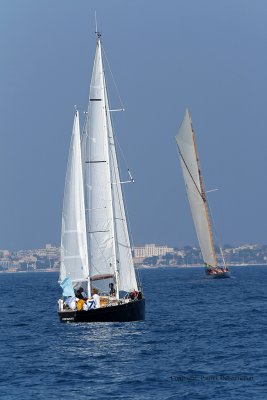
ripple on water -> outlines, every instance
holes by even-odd
[[[1,359],[5,367],[1,375],[0,390],[4,400],[23,400],[86,399],[103,400],[132,398],[130,400],[204,399],[265,400],[264,379],[267,373],[266,362],[267,351],[266,324],[267,297],[265,293],[267,281],[265,268],[232,268],[235,279],[223,280],[204,279],[202,268],[142,270],[142,274],[147,302],[146,321],[131,323],[60,324],[57,315],[57,298],[59,294],[56,274],[26,274],[2,275],[0,283],[0,301],[3,319],[0,329],[0,343]],[[10,308],[4,289],[12,285],[16,288],[14,303],[23,307]],[[36,287],[43,288],[46,297],[44,302],[35,302],[28,296]],[[228,381],[217,377],[228,375],[233,379]],[[246,381],[244,374],[254,379]]]

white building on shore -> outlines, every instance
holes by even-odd
[[[168,245],[162,246],[158,246],[154,244],[147,244],[144,246],[137,246],[133,248],[134,254],[134,258],[138,259],[139,258],[143,259],[148,257],[157,256],[163,256],[167,254],[167,253],[171,253],[175,250],[173,248],[166,246]]]

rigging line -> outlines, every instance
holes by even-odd
[[[181,158],[191,178],[197,190],[203,201],[204,202],[206,202],[206,199],[200,191],[190,171],[187,165],[181,152],[178,144],[177,143],[178,150]]]
[[[107,55],[103,46],[103,45],[102,43],[102,48],[105,59],[107,63],[107,65],[109,69],[110,74],[117,93],[121,106],[122,109],[124,109],[124,105],[123,104],[122,99],[119,92],[118,87],[115,80],[114,76],[111,69],[110,64],[108,60]]]
[[[133,263],[132,256],[132,251],[133,243],[132,234],[129,216],[128,213],[127,204],[125,200],[125,198],[121,185],[119,185],[114,188],[114,191],[116,191],[118,200],[119,200],[119,210],[121,217],[124,213],[126,220],[126,224],[123,224],[123,230],[124,240],[129,243],[129,250],[127,256],[129,263],[131,264]],[[116,150],[114,146],[113,151],[111,151],[111,158],[112,160],[111,165],[113,172],[114,177],[116,175],[116,171],[115,164],[117,164],[118,172],[119,174],[119,166],[117,161],[115,157],[116,157]],[[142,287],[142,279],[141,281],[139,270],[137,273],[137,283],[139,287]],[[121,196],[119,195],[119,191],[121,191]],[[127,230],[128,227],[128,232]]]
[[[116,148],[117,147],[113,146],[110,152],[111,154],[111,161],[112,159],[111,167],[113,171],[113,174],[115,178],[115,180],[120,177],[120,168],[119,164],[117,160],[116,153]],[[121,190],[122,196],[122,203],[124,199],[124,197],[122,188],[119,181],[118,183],[116,188],[112,188],[117,192],[118,199],[120,199],[119,192],[119,190]],[[119,202],[120,212],[121,217],[123,214],[123,204],[124,204],[124,212],[126,215],[125,208],[125,200],[124,202],[122,205],[120,200]],[[110,125],[111,123],[110,130],[110,135],[113,135],[114,138],[114,133],[112,127],[112,121],[110,117]],[[117,165],[118,171],[118,178],[116,175],[116,170],[115,165]],[[124,234],[127,238],[127,234],[125,231]]]
[[[120,217],[121,220],[125,220],[127,217],[126,216],[126,212],[125,208],[126,203],[124,197],[123,191],[121,186],[119,181],[119,183],[113,190],[117,192],[117,197],[119,201],[119,214],[121,218]],[[116,175],[115,162],[116,162],[114,153],[113,155],[112,153],[112,167],[114,176]],[[125,226],[123,223],[123,228],[124,238],[127,242],[127,232],[125,228]],[[117,165],[119,171],[119,167],[117,163]],[[122,218],[124,216],[125,214],[125,218]],[[120,194],[120,190],[121,192],[121,197]],[[127,220],[126,219],[126,224],[127,224]],[[130,237],[129,240],[130,242]],[[130,247],[131,249],[131,244]]]
[[[124,162],[125,166],[128,171],[128,173],[132,181],[134,180],[131,175],[131,174],[130,170],[129,165],[123,151],[122,147],[120,145],[118,138],[116,134],[116,132],[114,132],[114,137],[116,144],[118,147],[122,156],[122,158]]]
[[[120,212],[122,215],[122,209],[124,206],[124,211],[125,217],[127,220],[126,225],[127,223],[127,233],[125,226],[123,228],[124,238],[128,238],[131,251],[128,254],[128,259],[131,264],[133,264],[132,255],[132,250],[134,246],[133,236],[132,232],[131,221],[128,210],[127,203],[125,200],[125,197],[124,192],[121,186],[119,184],[122,195],[122,200],[123,204],[121,204],[121,201],[119,202]],[[134,181],[131,175],[126,158],[118,140],[117,136],[114,130],[114,127],[112,130],[112,117],[110,113],[109,114],[110,118],[110,122],[113,136],[113,139],[118,147],[121,153],[124,162],[130,176],[132,182]],[[140,272],[141,271],[137,270],[136,279],[137,277],[137,285],[142,288],[142,281],[141,277]],[[114,172],[115,168],[114,156],[111,152],[113,173],[115,176]],[[116,159],[119,175],[120,173],[120,167]],[[115,154],[116,156],[116,148],[114,145]],[[119,187],[116,188],[116,189],[118,193]],[[134,269],[134,264],[133,267]]]
[[[124,163],[125,166],[128,171],[128,173],[132,181],[134,180],[132,177],[130,170],[129,165],[124,154],[124,152],[121,146],[117,136],[116,131],[115,132],[112,116],[109,112],[110,123],[111,125],[113,140],[114,144],[114,148],[115,146],[120,150],[120,154]]]
[[[109,112],[110,121],[112,129],[112,133],[113,137],[114,145],[115,146],[119,149],[120,153],[121,156],[129,175],[132,182],[134,182],[134,180],[130,171],[129,165],[127,161],[126,157],[118,139],[116,132],[115,128],[114,130],[113,118],[112,120],[112,116]]]
[[[114,146],[117,146],[119,150],[126,168],[128,171],[129,176],[133,183],[134,180],[131,175],[129,165],[126,158],[123,150],[119,142],[116,132],[114,128],[113,119],[112,113],[108,110],[106,108],[107,121],[109,118],[112,131],[111,138],[113,141]],[[108,92],[106,87],[106,96],[108,100]],[[121,103],[122,107],[123,107],[122,101],[120,99]],[[107,103],[109,106],[109,101]]]
[[[112,148],[110,152],[111,153],[111,157],[112,163],[111,161],[111,166],[115,180],[120,177],[120,168],[118,162],[117,163],[116,151],[115,147]],[[123,194],[121,184],[121,182],[117,182],[117,185],[112,189],[117,192],[117,197],[119,201],[119,207],[120,215],[122,218],[123,214],[123,205],[120,200],[119,192],[121,189],[122,199],[123,202]],[[118,172],[118,176],[117,177],[115,165],[117,165]],[[124,232],[125,237],[126,236],[126,232]]]
[[[113,152],[111,149],[111,155],[112,161],[111,166],[113,170],[113,174],[116,181],[116,171],[115,164],[117,165],[118,173],[118,179],[120,176],[120,168],[119,164],[117,160],[116,153],[116,149],[114,145],[113,150]],[[119,190],[121,190],[122,196],[122,203],[123,201],[122,205],[120,200],[119,204],[120,208],[120,214],[122,217],[123,213],[123,204],[124,206],[124,212],[125,210],[125,204],[123,192],[121,185],[120,186],[121,182],[119,181],[117,184],[118,187],[114,188],[115,189],[116,189],[118,195],[118,199],[120,199],[119,192]],[[112,130],[112,125],[111,128]],[[111,133],[113,133],[112,131]]]
[[[113,127],[113,123],[111,114],[107,111],[107,120],[109,121],[110,127],[110,131],[111,139],[113,138],[114,144],[115,142],[118,147],[122,155],[123,160],[130,176],[133,183],[133,179],[130,172],[126,158],[118,140],[117,136]],[[122,194],[122,199],[124,206],[124,212],[127,219],[128,233],[124,232],[125,237],[127,237],[128,236],[130,244],[133,243],[129,218],[127,207],[127,205],[125,201],[125,197],[121,186],[119,184]],[[117,151],[116,150],[116,146],[114,145],[113,147],[114,151],[114,155],[112,151],[110,151],[111,155],[113,172],[114,177],[116,175],[115,167],[115,163],[116,161],[119,177],[120,175],[120,166],[118,162],[116,157],[115,161],[113,156],[116,156]],[[120,211],[122,214],[122,206],[120,203]],[[107,89],[106,91],[106,97],[107,95]],[[118,190],[120,188],[117,188],[117,192]]]

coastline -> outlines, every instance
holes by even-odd
[[[138,269],[149,269],[168,268],[177,268],[181,269],[200,268],[204,268],[204,265],[202,264],[190,265],[187,264],[183,265],[159,265],[153,266],[145,265],[141,264],[143,265],[135,265],[135,268]],[[252,264],[247,263],[243,263],[241,264],[226,264],[230,267],[249,267],[253,266],[257,267],[261,266],[263,267],[267,267],[267,263],[265,264],[260,264],[250,263]]]
[[[161,268],[170,269],[174,268],[181,269],[202,268],[204,268],[204,265],[200,264],[195,265],[158,265],[154,266],[144,265],[135,265],[134,268],[137,269],[157,269]],[[20,273],[18,274],[25,273],[51,273],[55,272],[59,273],[59,269],[52,269],[48,268],[50,269],[45,269],[26,271],[12,270],[0,271],[0,274],[15,274]],[[267,267],[267,263],[265,264],[247,264],[243,263],[241,264],[228,264],[229,267]]]
[[[26,270],[28,271],[14,270],[10,270],[0,271],[0,274],[6,274],[27,273],[40,273],[44,272],[47,273],[58,272],[59,274],[59,270],[52,269],[48,268],[50,269],[31,270],[32,271]]]

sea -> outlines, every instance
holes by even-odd
[[[146,299],[146,320],[142,322],[124,323],[96,323],[88,324],[60,323],[57,314],[57,300],[61,293],[57,281],[58,273],[17,273],[0,275],[0,306],[1,313],[0,336],[0,398],[7,400],[72,400],[121,400],[174,400],[179,399],[198,400],[240,400],[267,400],[267,266],[242,267],[231,267],[232,278],[218,280],[205,278],[203,268],[179,268],[171,267],[140,270]]]

